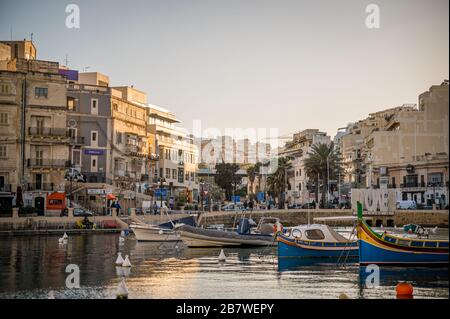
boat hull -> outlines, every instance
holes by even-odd
[[[145,242],[172,242],[181,241],[180,235],[178,232],[170,230],[163,230],[155,228],[134,227],[130,229],[132,229],[134,233],[137,240]]]
[[[178,230],[180,231],[181,239],[186,246],[191,247],[252,247],[263,246],[276,245],[273,236],[257,235],[241,235],[236,233],[217,230],[204,229],[188,226],[183,226]]]
[[[300,241],[296,241],[283,235],[277,235],[278,247],[278,258],[325,258],[338,259],[342,258],[343,260],[351,258],[358,258],[358,248],[355,241],[347,244],[343,243],[330,243],[312,242],[308,243]]]
[[[358,227],[358,233],[360,264],[362,265],[377,264],[381,265],[406,266],[418,265],[416,266],[435,266],[448,265],[449,263],[448,246],[446,250],[444,249],[425,249],[412,248],[405,246],[401,246],[390,243],[385,243],[382,237],[380,239],[370,231],[365,229],[367,226],[360,224]]]

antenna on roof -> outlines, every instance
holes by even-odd
[[[67,53],[65,56],[65,65],[68,66],[69,62],[68,55]]]
[[[30,37],[31,42],[33,42],[33,32],[32,34],[31,32]]]
[[[12,42],[13,38],[13,28],[11,24],[10,26],[10,39]]]

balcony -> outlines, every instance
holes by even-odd
[[[26,190],[29,191],[56,191],[54,183],[28,183],[26,186]]]
[[[138,153],[140,149],[137,145],[127,144],[125,150],[127,154],[129,154]]]
[[[4,185],[0,185],[0,192],[11,192],[11,184],[2,184]]]
[[[27,167],[32,168],[66,168],[70,167],[70,161],[62,159],[27,159]]]
[[[28,134],[33,137],[68,137],[68,132],[67,128],[62,128],[42,127],[29,127],[28,130]]]
[[[85,138],[83,137],[78,136],[74,137],[70,137],[69,140],[69,144],[72,145],[85,145]]]

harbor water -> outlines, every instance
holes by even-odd
[[[339,265],[317,261],[313,262],[290,259],[278,261],[276,247],[236,249],[224,249],[227,258],[225,262],[218,262],[221,248],[187,248],[181,243],[158,243],[138,242],[131,237],[119,244],[119,234],[104,234],[88,235],[71,235],[66,244],[60,244],[57,236],[41,236],[5,237],[0,239],[0,298],[114,298],[118,284],[125,276],[130,298],[284,298],[338,298],[343,292],[350,298],[395,298],[395,286],[400,281],[410,281],[414,287],[414,298],[449,298],[448,268],[408,268],[380,267],[380,284],[373,288],[366,286],[367,273],[365,269],[354,263]],[[65,270],[69,264],[79,267],[80,288],[66,288],[66,278],[71,274]],[[115,265],[118,251],[129,257],[133,267],[126,269]],[[448,230],[444,230],[443,236],[448,238]]]

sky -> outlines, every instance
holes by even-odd
[[[53,0],[28,1],[18,0],[0,0],[0,40],[9,40],[12,32],[13,39],[29,39],[32,32],[39,59],[57,61],[64,65],[67,54],[70,68],[104,73],[110,77],[111,85],[131,85],[148,93],[149,103],[161,106],[174,112],[186,128],[191,129],[195,120],[201,120],[202,128],[216,128],[223,132],[228,128],[277,128],[280,136],[310,128],[317,128],[333,136],[338,128],[366,117],[369,113],[409,103],[416,103],[419,94],[449,78],[449,0],[317,0],[313,1],[263,0],[163,0],[156,1],[74,0],[69,1]],[[72,3],[80,7],[80,29],[66,27],[66,6]],[[365,22],[368,15],[366,8],[369,3],[377,4],[380,10],[380,28],[367,28]]]

